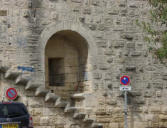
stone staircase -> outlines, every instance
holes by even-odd
[[[64,114],[69,114],[74,120],[79,121],[80,126],[81,128],[85,127],[90,128],[103,128],[103,125],[98,123],[97,123],[95,119],[91,118],[84,112],[82,112],[78,111],[85,108],[77,107],[71,101],[67,101],[58,96],[54,93],[53,93],[48,89],[47,89],[39,83],[32,79],[29,79],[29,75],[31,74],[25,74],[16,69],[7,67],[5,66],[1,66],[0,69],[0,73],[2,73],[5,79],[8,80],[15,82],[15,85],[23,85],[25,88],[25,90],[29,90],[34,91],[34,95],[40,97],[44,97],[44,101],[47,103],[48,102],[54,103],[55,109],[57,108],[61,108],[64,110]],[[84,100],[84,93],[78,93],[74,94],[70,97],[73,99],[72,101],[80,100]]]

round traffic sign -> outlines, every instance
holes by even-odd
[[[130,78],[129,77],[124,75],[124,77],[123,75],[120,79],[121,84],[126,85],[128,85],[130,82]]]
[[[6,93],[6,97],[11,100],[12,100],[16,99],[17,95],[17,92],[15,88],[11,88],[7,89]]]

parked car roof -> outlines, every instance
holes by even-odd
[[[3,102],[1,100],[0,104],[24,104],[20,102],[15,102],[11,101]]]

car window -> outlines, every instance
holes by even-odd
[[[0,104],[0,118],[9,117],[15,117],[25,115],[27,114],[27,111],[24,105],[22,104]]]

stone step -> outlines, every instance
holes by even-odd
[[[53,101],[54,103],[59,97],[54,93],[48,92],[45,97],[45,102]]]
[[[35,96],[44,96],[50,91],[45,88],[46,87],[41,86],[37,88],[35,92]]]
[[[68,107],[70,108],[66,108],[64,111],[64,113],[69,113],[74,112],[78,109],[75,107]]]
[[[27,77],[29,76],[19,75],[16,80],[15,83],[17,86],[19,84],[26,85],[30,79],[30,78]]]
[[[15,84],[19,84],[26,85],[25,89],[28,90],[35,90],[36,88],[35,95],[36,96],[45,96],[45,102],[47,102],[51,101],[55,102],[55,107],[65,107],[64,112],[67,113],[71,113],[76,112],[76,111],[81,108],[78,108],[74,106],[70,106],[72,105],[68,102],[64,100],[60,97],[59,97],[54,93],[49,92],[45,87],[41,86],[41,84],[37,83],[36,83],[28,78],[28,77],[21,75],[20,76],[21,72],[11,70],[7,67],[2,67],[1,65],[0,70],[0,72],[5,73],[5,78],[10,79],[16,79],[15,82]],[[91,128],[103,128],[103,125],[98,123],[94,123],[94,119],[90,118],[85,118],[86,114],[85,113],[81,113],[77,112],[79,113],[74,113],[73,118],[78,120],[82,120],[84,123],[89,124],[90,124]],[[83,93],[77,93],[70,96],[74,99],[76,99],[81,100],[85,98],[85,94]]]
[[[83,93],[75,93],[77,94],[73,94],[71,97],[74,99],[83,100],[85,98],[85,94]]]
[[[103,125],[99,123],[93,123],[91,126],[91,128],[103,128]]]
[[[66,113],[71,113],[75,112],[78,108],[71,106],[70,103],[68,103],[65,108],[64,111]]]
[[[8,69],[10,70],[7,70],[6,74],[5,72],[5,77],[6,79],[10,79],[15,80],[21,73],[17,71],[15,71]]]
[[[5,66],[0,66],[0,72],[3,73],[7,72],[8,69],[9,71],[9,67]]]
[[[55,108],[56,107],[64,108],[68,103],[67,101],[62,100],[62,98],[60,97],[56,100],[55,104]]]
[[[74,119],[83,120],[84,119],[86,114],[84,113],[74,113],[73,117]]]
[[[90,118],[85,118],[83,121],[84,123],[89,124],[93,123],[94,121],[94,119]]]
[[[27,90],[34,90],[41,86],[41,84],[37,83],[33,82],[35,81],[30,80],[30,82],[29,80],[25,88]]]

